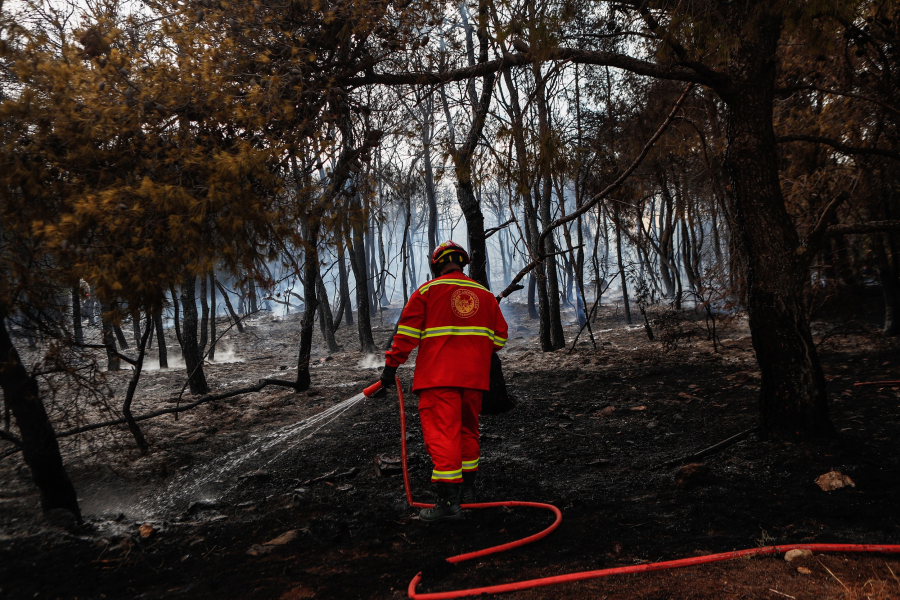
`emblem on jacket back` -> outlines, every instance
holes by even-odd
[[[467,289],[457,289],[451,296],[451,309],[456,316],[462,318],[468,318],[474,315],[478,311],[479,305],[479,299],[475,293]]]

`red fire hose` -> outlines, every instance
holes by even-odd
[[[416,588],[422,577],[421,573],[417,574],[409,584],[408,597],[417,600],[440,600],[487,594],[496,594],[604,577],[612,575],[672,569],[745,557],[778,554],[795,549],[805,549],[816,552],[871,553],[900,553],[900,545],[870,544],[791,544],[786,545],[755,548],[661,562],[580,572],[497,585],[446,592],[418,594]],[[543,531],[517,541],[447,558],[447,562],[455,563],[511,549],[539,540],[558,528],[563,516],[557,507],[544,503],[516,501],[464,504],[460,506],[467,508],[512,507],[521,506],[548,509],[556,515],[555,521]],[[428,508],[434,505],[413,502],[410,487],[407,459],[405,406],[400,382],[398,377],[396,381],[400,411],[402,463],[405,489],[409,505],[418,508]],[[381,389],[381,383],[377,382],[363,391],[368,398]]]

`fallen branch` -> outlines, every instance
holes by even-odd
[[[295,389],[296,383],[274,379],[260,379],[257,385],[218,394],[207,395],[189,404],[160,410],[134,417],[135,422],[146,420],[169,414],[187,411],[205,403],[221,400],[248,393],[258,392],[270,385],[280,386]],[[57,438],[67,437],[88,431],[99,429],[105,427],[128,423],[124,417],[119,419],[77,427],[57,434]]]
[[[900,385],[900,381],[873,381],[871,382],[861,382],[853,383],[854,387],[863,386],[879,386],[896,385]]]
[[[347,471],[339,474],[338,469],[315,478],[310,479],[301,483],[301,485],[308,485],[320,482],[333,482],[342,479],[352,478],[358,474],[359,470],[356,466]]]
[[[668,468],[695,461],[699,459],[713,454],[749,437],[752,434],[758,431],[758,426],[753,427],[724,440],[716,444],[698,452],[651,467],[651,470],[662,468]]]

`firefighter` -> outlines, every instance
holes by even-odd
[[[483,391],[489,389],[491,355],[503,347],[507,339],[507,325],[496,299],[488,289],[465,275],[462,270],[469,262],[469,256],[463,248],[450,240],[435,248],[431,258],[431,271],[435,278],[419,287],[411,296],[401,315],[391,349],[387,351],[381,381],[384,388],[393,386],[397,368],[406,361],[411,351],[419,345],[412,390],[419,395],[419,411],[425,445],[434,465],[431,481],[436,484],[438,500],[434,507],[420,511],[420,519],[426,522],[462,519],[460,504],[475,503],[475,484],[479,463],[479,417]]]

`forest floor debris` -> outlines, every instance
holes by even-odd
[[[702,459],[714,476],[698,486],[675,487],[673,457],[689,457],[756,426],[760,379],[744,321],[725,326],[719,352],[700,334],[678,341],[674,350],[648,340],[642,327],[625,328],[613,307],[605,306],[595,327],[596,347],[584,333],[572,351],[541,353],[536,344],[537,326],[519,305],[505,305],[512,333],[502,356],[509,387],[520,401],[512,413],[483,419],[480,499],[554,502],[564,512],[561,528],[539,543],[480,562],[449,566],[443,557],[520,538],[541,528],[541,518],[525,509],[471,511],[457,527],[427,527],[407,505],[393,458],[400,451],[396,397],[363,400],[328,420],[321,417],[377,379],[381,359],[359,354],[354,326],[337,331],[343,351],[328,356],[318,333],[312,364],[314,395],[273,387],[141,423],[152,449],[141,457],[125,427],[113,427],[61,440],[67,465],[80,496],[87,523],[70,531],[44,521],[29,473],[18,455],[0,460],[0,598],[168,598],[177,593],[193,598],[401,598],[415,572],[424,569],[422,592],[440,591],[771,544],[818,542],[900,543],[900,457],[895,449],[900,425],[900,393],[893,386],[853,386],[856,381],[889,381],[900,363],[900,342],[869,333],[832,332],[820,347],[838,438],[828,443],[802,445],[762,440],[752,432]],[[801,567],[766,558],[600,580],[510,594],[511,599],[560,597],[668,599],[784,596],[827,599],[900,597],[900,561],[895,557],[823,555]],[[260,315],[249,322],[246,333],[228,332],[237,362],[207,364],[207,377],[217,394],[273,375],[288,379],[295,372],[299,316]],[[430,462],[422,444],[414,394],[407,394],[411,473],[414,498],[428,502]],[[135,401],[135,412],[150,412],[181,391],[184,370],[149,372]],[[856,486],[825,495],[814,482],[820,474],[836,470],[851,477]],[[395,307],[375,333],[379,347],[389,338]],[[120,393],[130,373],[109,373],[109,388]],[[248,456],[230,469],[223,458],[242,447]],[[87,405],[97,421],[116,416]],[[271,543],[287,532],[298,532],[284,546]],[[399,374],[408,388],[413,368],[404,366]],[[145,500],[165,493],[167,501],[151,506]],[[570,342],[579,328],[571,322],[565,330]],[[155,530],[150,538],[139,535],[145,523]],[[356,469],[351,486],[339,477]],[[380,477],[372,457],[382,456]],[[272,450],[248,455],[270,443]]]

